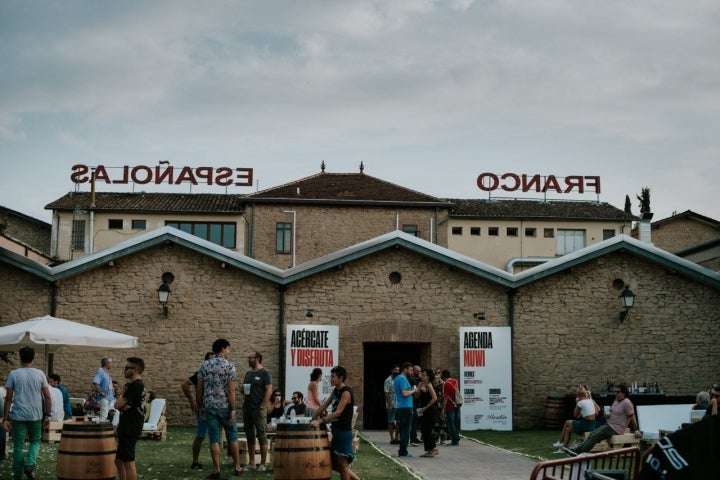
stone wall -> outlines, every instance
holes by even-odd
[[[716,239],[720,236],[720,231],[716,228],[704,222],[691,218],[678,218],[651,230],[652,242],[657,247],[670,252],[674,252],[706,242]]]
[[[227,338],[231,344],[231,356],[241,375],[246,369],[245,357],[250,349],[260,349],[278,385],[281,381],[285,326],[290,322],[340,325],[340,352],[338,362],[349,370],[348,384],[356,390],[358,404],[364,404],[366,346],[374,342],[404,344],[411,342],[426,345],[421,360],[425,365],[458,371],[458,327],[463,326],[510,326],[507,288],[404,248],[389,248],[294,282],[284,290],[284,323],[279,324],[281,290],[275,284],[170,242],[131,254],[59,282],[56,315],[140,337],[138,349],[76,354],[58,353],[53,364],[74,397],[86,395],[103,354],[117,359],[111,375],[120,381],[122,361],[132,354],[146,359],[146,386],[168,401],[169,424],[192,424],[194,420],[179,387],[196,369],[215,338]],[[513,371],[513,411],[515,428],[541,427],[546,396],[568,392],[578,383],[588,383],[595,391],[608,381],[655,381],[671,393],[688,394],[718,380],[720,303],[719,292],[629,253],[613,253],[518,288],[514,296]],[[50,290],[46,283],[0,262],[0,326],[49,312]],[[617,278],[627,283],[636,294],[635,306],[622,324],[619,320],[619,292],[612,284]],[[167,319],[158,303],[156,291],[164,272],[174,274]],[[315,310],[310,323],[304,314],[307,308]],[[472,313],[485,312],[485,320],[476,320]],[[391,281],[391,273],[400,273],[400,282]],[[2,379],[8,368],[0,365]]]
[[[720,335],[717,328],[720,323],[720,297],[718,291],[691,281],[669,270],[626,253],[615,253],[520,288],[516,296],[514,331],[514,421],[520,429],[542,424],[546,396],[569,393],[578,383],[587,384],[595,391],[603,390],[606,382],[656,382],[672,395],[693,394],[719,380],[720,355],[717,346]],[[619,321],[620,303],[618,299],[619,291],[612,286],[615,279],[624,280],[636,295],[635,303],[623,323]]]

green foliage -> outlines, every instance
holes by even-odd
[[[650,206],[650,187],[645,187],[641,189],[641,194],[636,196],[639,201],[640,213],[651,213]]]
[[[633,213],[631,211],[631,201],[629,195],[626,195],[625,200],[624,212],[629,214]]]

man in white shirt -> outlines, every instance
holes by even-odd
[[[61,390],[56,387],[54,381],[49,377],[47,377],[52,406],[50,413],[50,421],[58,421],[62,422],[64,420],[63,397]]]

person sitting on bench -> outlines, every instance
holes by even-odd
[[[615,395],[615,399],[611,407],[606,424],[592,431],[584,441],[575,447],[564,450],[571,455],[575,456],[581,453],[588,452],[599,442],[603,440],[608,439],[614,435],[619,435],[623,434],[628,426],[634,432],[636,437],[642,436],[642,432],[638,431],[638,425],[637,420],[632,402],[627,397],[627,387],[622,385],[614,389]]]

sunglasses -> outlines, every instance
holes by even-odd
[[[127,370],[137,370],[137,368],[133,366],[125,366],[124,369]]]

